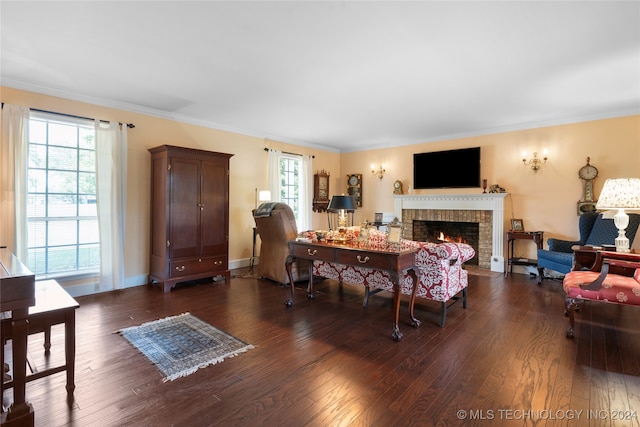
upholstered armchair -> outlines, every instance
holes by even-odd
[[[285,267],[285,261],[289,253],[288,241],[296,238],[298,233],[294,214],[291,208],[285,203],[266,203],[253,211],[257,234],[260,234],[261,244],[257,274],[262,277],[268,278],[280,284],[288,284],[288,279]],[[292,267],[294,281],[308,280],[309,262],[305,260],[297,260]]]
[[[580,239],[576,241],[571,241],[552,238],[548,238],[548,250],[543,249],[539,249],[537,253],[538,263],[537,267],[539,275],[538,283],[540,284],[544,277],[544,269],[551,270],[561,274],[566,274],[571,271],[573,263],[573,255],[572,246],[577,245],[590,245],[594,246],[611,245],[615,244],[615,239],[618,235],[618,231],[612,219],[608,218],[603,218],[602,213],[594,212],[589,212],[581,215],[579,219],[579,227]],[[640,215],[636,214],[629,214],[629,224],[625,233],[631,245],[635,237],[640,221]]]

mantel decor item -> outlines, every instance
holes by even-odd
[[[624,210],[640,210],[640,178],[617,178],[606,180],[596,206],[597,210],[618,210],[614,217],[614,222],[618,230],[618,236],[615,240],[616,252],[630,252],[629,245],[629,241],[625,234],[625,231],[629,223],[629,217]]]

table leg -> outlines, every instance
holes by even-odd
[[[308,299],[313,300],[315,297],[314,292],[313,271],[313,261],[310,260],[309,271],[309,279],[307,289],[307,293]]]
[[[397,272],[391,272],[390,277],[392,281],[394,288],[394,321],[393,326],[392,337],[394,341],[398,342],[402,339],[403,335],[399,329],[399,312],[401,296],[400,294],[401,292],[399,281],[399,276]]]
[[[28,308],[13,310],[12,314],[13,318],[11,326],[12,336],[13,368],[13,391],[14,399],[7,413],[3,414],[0,422],[4,425],[34,426],[34,413],[32,405],[26,401],[26,373],[28,322],[27,318],[28,314]]]
[[[68,310],[65,316],[65,357],[67,381],[66,388],[69,395],[73,394],[75,387],[74,376],[75,378],[75,310]]]
[[[293,304],[294,295],[295,291],[295,285],[293,280],[292,269],[292,265],[296,258],[292,255],[288,255],[285,261],[285,266],[287,274],[289,279],[290,287],[290,297],[285,303],[286,306],[291,307]]]
[[[407,271],[413,282],[413,286],[411,296],[409,308],[411,321],[411,326],[417,328],[421,326],[421,321],[414,316],[414,307],[416,295],[417,291],[418,283],[417,277],[414,269],[412,268]]]

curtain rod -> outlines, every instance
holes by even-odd
[[[302,156],[302,155],[297,153],[285,152],[284,151],[281,153],[285,154],[298,156]],[[264,150],[265,151],[269,151],[270,149],[265,147]],[[315,158],[315,155],[311,155],[311,158]]]
[[[88,120],[94,120],[94,119],[86,117],[75,115],[45,110],[33,108],[30,108],[31,111],[59,115],[74,118]],[[126,126],[131,129],[135,128],[135,125],[131,123],[127,123]],[[102,123],[109,123],[109,121],[103,120],[98,120]],[[121,125],[123,125],[123,123],[119,122],[117,122]]]

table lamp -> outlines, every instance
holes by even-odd
[[[340,234],[338,241],[344,241],[346,232],[347,222],[347,211],[355,211],[355,205],[351,196],[347,196],[343,195],[337,196],[333,195],[327,209],[329,217],[329,226],[331,229],[330,212],[339,212],[338,221],[338,230]]]
[[[615,240],[616,252],[629,252],[629,241],[625,234],[625,230],[629,222],[629,218],[624,209],[640,210],[640,178],[615,178],[606,180],[599,198],[596,205],[596,209],[601,210],[618,210],[614,217],[614,221],[619,233]]]

